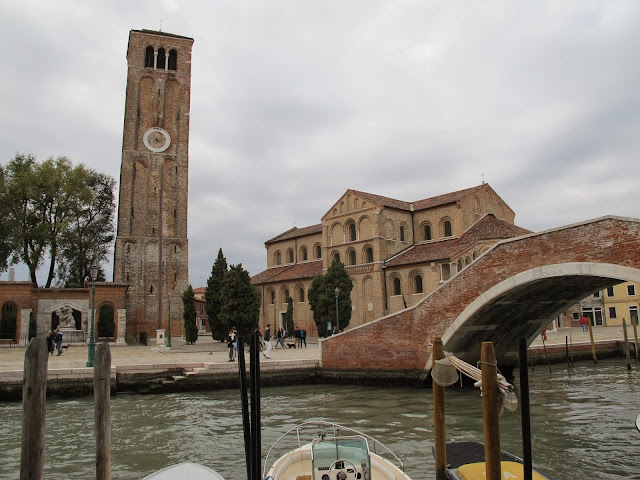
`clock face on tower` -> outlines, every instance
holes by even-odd
[[[152,127],[145,132],[143,138],[143,142],[147,149],[153,152],[158,153],[163,152],[170,146],[171,140],[169,133],[165,130],[161,128],[157,127]]]

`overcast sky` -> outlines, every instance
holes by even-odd
[[[516,224],[538,231],[605,215],[640,217],[640,1],[566,1],[297,1],[24,1],[0,1],[0,42],[3,46],[0,81],[0,163],[4,164],[18,152],[34,154],[41,161],[61,154],[119,179],[127,66],[126,49],[130,29],[156,29],[193,38],[190,140],[189,231],[190,281],[194,287],[205,285],[220,246],[230,264],[241,263],[253,276],[266,268],[265,241],[294,226],[314,225],[348,187],[409,202],[488,182],[516,213]],[[15,280],[27,280],[26,272],[19,269]]]

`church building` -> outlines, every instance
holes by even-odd
[[[267,269],[251,278],[252,284],[257,287],[261,298],[260,325],[262,329],[269,323],[277,328],[283,325],[289,297],[294,301],[294,324],[314,335],[318,334],[308,302],[308,292],[314,276],[325,273],[334,260],[342,262],[353,281],[351,296],[352,314],[348,329],[414,305],[472,262],[497,241],[531,232],[514,224],[515,213],[487,183],[477,186],[412,202],[404,201],[349,189],[323,215],[319,224],[301,228],[295,227],[265,242],[267,253]]]

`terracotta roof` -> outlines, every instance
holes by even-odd
[[[193,289],[194,294],[204,294],[206,291],[206,287],[198,287]]]
[[[411,206],[409,202],[407,202],[382,196],[354,190],[349,190],[360,197],[365,199],[379,206],[409,211],[411,210]]]
[[[385,207],[408,211],[414,211],[427,209],[456,202],[465,197],[489,185],[487,184],[482,184],[477,186],[424,199],[412,202],[408,202],[382,196],[354,190],[349,190],[360,197],[380,206]]]
[[[519,236],[531,233],[531,231],[496,218],[493,214],[487,214],[472,226],[459,237],[441,241],[418,244],[385,263],[390,267],[424,263],[450,259],[462,253],[480,241],[492,240],[496,241]]]
[[[414,211],[427,209],[446,204],[454,203],[467,196],[489,185],[487,184],[482,184],[477,186],[429,198],[413,202]]]
[[[288,230],[265,242],[265,245],[279,241],[285,240],[293,238],[298,238],[304,236],[316,234],[322,232],[322,224],[313,225],[301,228],[293,227],[292,229]]]
[[[259,273],[251,278],[251,283],[255,285],[278,282],[282,282],[299,279],[312,278],[322,273],[323,268],[323,264],[322,260],[314,260],[316,261],[307,262],[291,265],[271,268]]]

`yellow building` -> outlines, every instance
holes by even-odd
[[[353,289],[351,293],[352,313],[349,329],[415,304],[468,265],[499,240],[530,233],[514,224],[515,213],[487,183],[470,188],[412,202],[408,202],[349,189],[335,202],[321,218],[321,223],[303,228],[295,227],[265,242],[267,253],[267,269],[251,278],[261,295],[260,328],[270,324],[273,328],[282,326],[288,299],[292,297],[294,304],[294,324],[305,329],[312,335],[317,334],[308,300],[308,292],[314,276],[325,273],[334,260],[342,262],[353,281]]]
[[[602,292],[604,304],[604,309],[606,317],[606,325],[611,326],[622,325],[623,318],[629,326],[632,318],[637,325],[638,323],[638,310],[640,298],[640,283],[625,282],[608,288]]]

